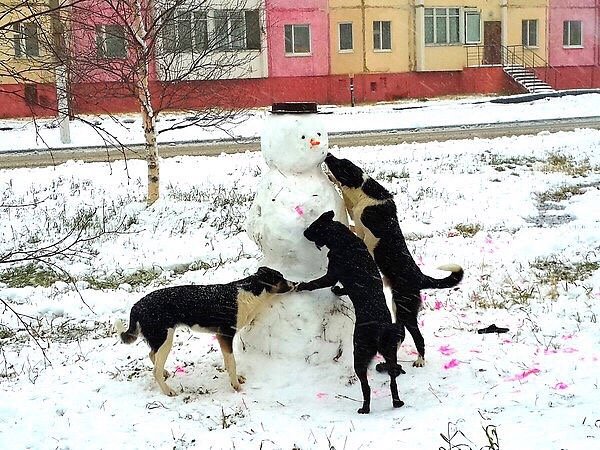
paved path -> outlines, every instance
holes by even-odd
[[[379,145],[393,145],[408,142],[424,142],[479,138],[493,138],[501,136],[530,135],[545,131],[553,132],[564,131],[571,131],[578,128],[600,129],[600,117],[593,117],[540,120],[525,122],[510,122],[491,124],[465,125],[422,128],[367,131],[348,133],[330,133],[329,138],[330,146],[336,145],[341,147]],[[41,167],[59,164],[69,160],[78,160],[93,162],[122,159],[126,157],[132,159],[144,159],[144,146],[136,145],[123,150],[113,148],[97,147],[73,149],[60,149],[41,151],[23,151],[11,153],[0,153],[0,168]],[[259,150],[260,146],[258,138],[242,141],[229,140],[205,142],[187,142],[175,144],[160,144],[159,154],[162,158],[184,155],[199,155],[212,156],[224,153],[233,153]]]

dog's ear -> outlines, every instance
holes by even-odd
[[[262,267],[259,267],[256,273],[259,275],[264,275],[270,272],[270,270],[269,268],[265,266],[260,266]]]
[[[335,211],[331,210],[324,213],[323,213],[321,217],[325,220],[329,221],[333,221],[334,217],[334,212]]]

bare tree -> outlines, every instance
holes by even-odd
[[[211,0],[104,0],[99,3],[86,1],[73,7],[68,29],[71,41],[68,63],[71,86],[91,83],[108,88],[104,96],[135,98],[138,104],[143,123],[148,175],[147,203],[152,205],[159,197],[159,163],[157,118],[164,110],[187,110],[186,119],[162,128],[161,133],[197,124],[206,127],[221,127],[240,114],[242,107],[231,108],[240,92],[228,92],[230,97],[226,103],[219,97],[223,91],[215,81],[264,75],[260,57],[262,45],[261,17],[258,0],[227,0],[218,4]],[[72,89],[71,95],[76,103],[79,94]]]
[[[160,196],[159,155],[157,137],[160,133],[197,125],[207,128],[221,128],[241,116],[243,91],[224,88],[229,78],[266,77],[266,63],[261,51],[264,46],[263,15],[260,8],[261,0],[50,0],[44,1],[4,0],[0,15],[0,78],[9,77],[19,84],[42,83],[55,83],[58,104],[42,104],[46,113],[58,113],[61,125],[70,116],[84,120],[111,145],[124,149],[124,145],[98,125],[77,114],[81,110],[99,109],[94,101],[107,106],[112,98],[117,102],[135,102],[142,117],[148,173],[147,203],[152,205]],[[164,110],[182,110],[186,112],[184,119],[172,122],[158,130],[156,121]],[[223,99],[223,92],[227,92],[228,99]]]

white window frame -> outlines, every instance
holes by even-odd
[[[14,45],[13,49],[15,58],[23,58],[36,57],[40,56],[41,44],[40,46],[39,33],[40,31],[38,25],[34,22],[21,22],[13,25],[13,41]],[[32,26],[35,30],[35,44],[32,49],[28,44],[27,26]]]
[[[539,44],[539,38],[538,34],[539,30],[538,23],[538,19],[523,19],[522,21],[522,45],[527,48],[537,48]],[[535,24],[535,43],[530,43],[530,30],[531,24]],[[527,28],[526,29],[526,33],[523,33],[523,28]],[[526,27],[525,26],[526,23]]]
[[[284,51],[286,56],[310,56],[312,51],[312,44],[311,29],[310,24],[306,23],[300,24],[284,24]],[[301,27],[308,29],[308,52],[300,52],[295,51],[296,43],[296,30]],[[291,52],[287,51],[286,45],[286,39],[287,31],[288,27],[291,27]]]
[[[374,52],[392,52],[392,22],[389,20],[374,20],[373,23],[373,48]],[[383,23],[389,23],[389,48],[383,48]],[[375,34],[378,30],[378,40],[376,43],[376,36]],[[377,31],[376,29],[376,24],[379,24]]]
[[[583,41],[583,22],[580,20],[565,20],[563,23],[563,48],[584,48]],[[566,36],[568,41],[570,41],[571,33],[571,23],[579,23],[580,32],[579,37],[580,44],[573,44],[569,42],[565,45],[565,32],[566,30],[567,35]],[[565,30],[565,26],[566,24],[567,29]]]
[[[464,43],[468,45],[471,44],[480,44],[482,41],[482,29],[481,12],[477,10],[470,10],[468,9],[464,11]],[[477,40],[469,40],[468,36],[469,24],[469,17],[477,17],[477,22],[479,26],[479,36]]]
[[[338,25],[338,53],[353,53],[354,49],[354,31],[352,22],[339,22]],[[350,25],[350,44],[351,44],[350,48],[346,48],[342,49],[342,25]]]
[[[195,51],[204,51],[208,46],[208,31],[209,21],[207,11],[190,11],[175,9],[171,18],[164,19],[162,32],[164,33],[162,42],[164,51],[169,54],[176,53],[180,54],[185,53],[191,53]],[[190,31],[189,42],[184,42],[185,36],[181,36],[181,24],[187,21]],[[200,42],[198,39],[199,23],[204,23],[204,42]],[[166,43],[166,39],[172,39],[173,43]],[[171,35],[166,35],[167,31],[170,31]]]
[[[461,19],[461,7],[426,7],[424,13],[424,27],[425,33],[424,35],[425,45],[432,46],[447,46],[462,45],[462,32],[461,28],[464,26]],[[445,18],[445,41],[438,41],[437,18]],[[457,29],[458,33],[456,41],[451,41],[451,32],[450,34],[452,18],[457,21]],[[427,42],[426,39],[427,34],[426,30],[428,17],[432,19],[432,42]]]
[[[213,23],[215,35],[218,31],[217,20],[225,20],[227,28],[226,40],[220,36],[214,38],[219,42],[223,44],[219,46],[221,50],[241,50],[246,49],[246,25],[244,11],[242,10],[235,10],[219,9],[214,11]],[[240,35],[240,41],[236,40],[236,35]]]

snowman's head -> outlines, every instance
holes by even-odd
[[[271,114],[266,122],[261,138],[261,150],[267,163],[270,168],[290,173],[301,173],[318,167],[325,159],[328,149],[328,136],[324,126],[317,114]]]

